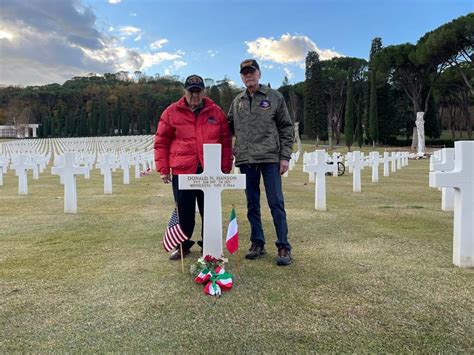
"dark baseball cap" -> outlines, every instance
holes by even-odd
[[[242,61],[240,65],[240,73],[242,73],[242,70],[246,68],[251,68],[255,70],[260,70],[259,66],[256,60],[252,59],[247,59],[243,61]]]
[[[202,90],[205,89],[205,85],[203,80],[202,77],[193,74],[193,75],[188,76],[185,81],[184,88],[187,90],[194,88],[198,88]]]

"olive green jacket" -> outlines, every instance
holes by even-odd
[[[235,97],[231,105],[228,115],[228,122],[232,133],[236,138],[234,146],[234,155],[236,159],[235,164],[238,165],[243,164],[279,162],[281,160],[290,160],[294,141],[293,124],[287,109],[285,101],[281,93],[262,84],[250,100],[246,90]]]

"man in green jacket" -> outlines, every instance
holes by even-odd
[[[247,215],[251,226],[251,247],[246,255],[246,259],[255,259],[265,254],[265,239],[261,221],[260,204],[260,179],[262,175],[269,206],[271,210],[277,238],[276,244],[278,251],[276,261],[277,265],[288,265],[292,263],[291,246],[288,241],[288,231],[281,177],[288,169],[293,143],[293,125],[283,97],[279,92],[259,83],[261,75],[258,63],[253,59],[246,59],[240,65],[240,74],[246,89],[235,98],[230,108],[228,116],[229,127],[236,138],[234,149],[235,163],[246,176]]]

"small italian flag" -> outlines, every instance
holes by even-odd
[[[213,296],[220,296],[222,293],[221,288],[214,282],[210,282],[212,281],[208,282],[203,291],[205,292],[203,293]]]
[[[226,241],[226,246],[228,250],[231,254],[238,250],[239,243],[238,242],[238,226],[236,217],[235,210],[236,209],[232,208],[230,216],[230,219],[227,232]]]

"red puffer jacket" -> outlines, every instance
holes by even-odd
[[[232,136],[224,113],[210,98],[204,98],[204,106],[197,118],[187,105],[184,97],[167,107],[161,116],[155,137],[154,152],[157,171],[161,174],[169,174],[171,169],[173,175],[184,174],[192,174],[196,173],[199,161],[204,168],[203,155],[203,143],[220,143],[222,147],[221,168],[224,173],[229,173],[232,167]]]

